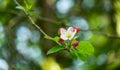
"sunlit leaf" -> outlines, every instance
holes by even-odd
[[[94,52],[94,48],[90,42],[88,41],[81,41],[77,47],[76,48],[77,51],[80,57],[84,59],[85,57],[86,59],[86,56],[92,55]]]
[[[25,7],[27,10],[28,12],[32,7],[33,6],[32,3],[28,0],[24,0],[25,6],[27,7]]]
[[[54,46],[54,47],[49,50],[48,50],[47,54],[51,54],[59,51],[64,49],[64,47],[60,46]]]

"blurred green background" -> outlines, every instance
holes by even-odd
[[[31,5],[31,9],[28,9],[31,16],[37,25],[43,29],[46,33],[52,37],[54,37],[59,34],[57,34],[57,30],[61,27],[75,26],[79,26],[81,30],[78,36],[80,36],[79,41],[85,40],[89,40],[93,45],[95,50],[94,55],[88,57],[86,61],[78,60],[70,58],[69,54],[64,51],[61,51],[57,53],[49,55],[46,54],[47,51],[56,44],[56,43],[50,40],[45,39],[43,34],[33,25],[31,23],[28,19],[24,12],[15,8],[16,6],[14,0],[0,0],[0,70],[120,70],[120,0],[17,0],[22,6],[26,7],[25,1],[26,2],[30,5]]]

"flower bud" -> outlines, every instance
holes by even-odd
[[[72,45],[74,47],[78,46],[79,41],[75,41]]]
[[[65,41],[61,38],[59,38],[58,42],[63,42]]]
[[[77,30],[78,33],[80,30],[81,29],[77,26],[72,27]]]

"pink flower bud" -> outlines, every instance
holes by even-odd
[[[60,37],[58,41],[60,42],[64,42],[65,41],[61,38]]]
[[[77,30],[78,33],[80,30],[81,29],[77,26],[72,27]]]
[[[72,45],[74,47],[78,46],[79,41],[75,41]]]

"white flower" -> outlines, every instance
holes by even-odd
[[[64,40],[72,40],[74,37],[77,31],[77,30],[72,27],[69,27],[67,30],[63,28],[59,28],[61,29],[59,30],[61,35],[60,34],[60,38],[62,38]]]

